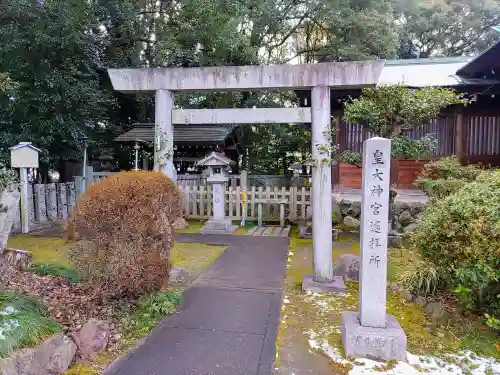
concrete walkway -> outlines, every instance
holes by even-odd
[[[148,336],[143,344],[115,363],[105,371],[106,375],[272,375],[275,350],[275,343],[280,314],[281,293],[284,280],[287,254],[289,242],[287,238],[271,237],[191,235],[176,235],[178,242],[192,242],[228,246],[224,253],[211,265],[205,271],[186,292],[184,302],[177,313],[168,317]]]

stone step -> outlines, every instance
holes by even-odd
[[[263,232],[262,236],[270,236],[273,231],[274,231],[274,227],[266,227],[264,233]]]
[[[287,227],[282,229],[280,233],[280,237],[289,237],[290,232],[291,228],[290,226]]]
[[[283,228],[279,227],[277,227],[273,233],[272,236],[274,236],[279,237],[281,232]]]
[[[253,234],[257,231],[258,227],[256,226],[252,228],[245,234],[250,236],[255,235]]]
[[[266,228],[264,227],[258,227],[258,229],[254,232],[253,236],[262,236],[262,235],[264,232]]]

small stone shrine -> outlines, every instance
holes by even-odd
[[[200,231],[201,234],[231,234],[236,230],[236,226],[233,226],[230,219],[225,218],[225,186],[228,180],[227,173],[227,168],[235,162],[216,152],[213,152],[201,160],[197,162],[196,166],[205,167],[208,169],[208,174],[207,183],[212,184],[213,206],[213,216],[210,220],[206,222],[204,226]]]
[[[376,137],[364,141],[363,159],[361,250],[360,293],[359,291],[360,307],[360,312],[342,312],[342,342],[346,356],[372,358],[387,360],[406,360],[406,350],[407,338],[399,323],[393,316],[386,314],[387,264],[387,249],[389,222],[390,158],[391,140],[383,138]]]

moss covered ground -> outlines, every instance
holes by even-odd
[[[42,237],[30,235],[15,235],[9,237],[7,246],[13,248],[30,251],[32,258],[32,263],[41,264],[51,264],[59,266],[70,266],[71,264],[68,258],[68,247],[66,242],[63,238],[55,237]]]
[[[286,274],[286,280],[283,297],[281,318],[276,345],[277,353],[275,374],[288,374],[292,372],[311,371],[317,374],[347,374],[357,365],[354,360],[343,360],[340,328],[342,311],[358,311],[358,282],[346,282],[346,293],[341,295],[302,294],[301,287],[303,275],[312,273],[312,240],[297,239],[296,231],[292,231]],[[387,312],[395,316],[402,326],[408,338],[408,352],[418,355],[435,355],[439,357],[462,350],[470,350],[481,356],[500,359],[500,353],[497,347],[497,337],[482,322],[480,318],[474,316],[466,317],[457,315],[445,323],[438,323],[430,319],[421,307],[405,299],[389,289],[387,296]],[[359,255],[360,248],[358,239],[352,234],[341,234],[331,250],[335,262],[341,255],[346,253]],[[397,274],[412,265],[414,255],[396,250],[390,255],[389,278],[397,278]],[[395,364],[380,363],[379,370],[386,371],[386,367],[394,367]]]

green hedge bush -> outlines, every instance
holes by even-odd
[[[420,219],[418,227],[411,233],[410,242],[415,248],[419,249],[424,260],[433,263],[442,275],[446,275],[447,287],[454,291],[466,307],[483,311],[493,311],[500,308],[500,170],[482,171],[473,182],[466,183],[457,191],[442,199],[433,201]],[[475,171],[467,176],[471,178]]]
[[[463,166],[456,157],[446,157],[429,163],[425,165],[417,180],[415,181],[415,185],[421,189],[432,199],[441,199],[459,190],[466,184],[475,180],[483,170],[478,165],[471,165]]]

